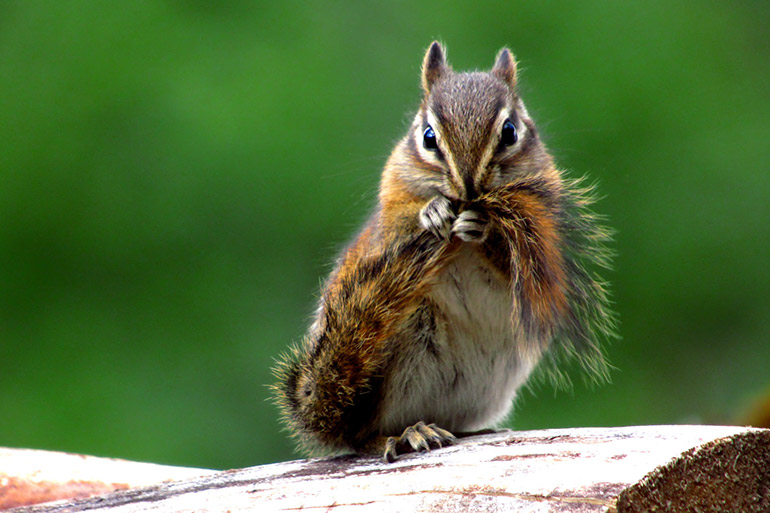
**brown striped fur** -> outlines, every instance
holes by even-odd
[[[342,254],[324,288],[316,318],[306,338],[275,369],[280,382],[273,388],[288,426],[304,447],[311,450],[371,452],[419,421],[434,422],[450,430],[465,431],[496,423],[508,412],[517,389],[543,355],[574,355],[594,375],[605,372],[600,340],[614,332],[605,284],[594,274],[594,264],[607,267],[609,257],[604,245],[609,237],[586,207],[591,203],[590,189],[564,178],[545,149],[516,89],[516,64],[509,50],[502,49],[491,72],[455,73],[447,63],[443,47],[434,42],[424,57],[422,79],[424,96],[409,132],[397,145],[383,170],[378,207],[357,237]],[[506,119],[515,125],[519,137],[515,144],[504,145],[500,133]],[[423,139],[428,125],[435,131],[437,147],[431,149]]]

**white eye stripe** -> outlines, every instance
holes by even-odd
[[[415,145],[420,155],[425,161],[438,166],[444,166],[445,164],[438,156],[435,150],[425,148],[424,143],[424,134],[426,129],[422,123],[416,122],[414,135]],[[425,114],[425,119],[427,123],[432,129],[435,136],[438,149],[441,153],[444,159],[451,159],[451,155],[449,155],[449,149],[443,143],[443,138],[441,133],[441,129],[435,116],[429,109]],[[416,120],[420,120],[420,114]]]
[[[527,138],[529,130],[527,126],[523,121],[521,117],[518,117],[515,121],[513,120],[518,136],[518,141],[512,146],[515,147],[521,145],[523,141]]]
[[[510,110],[506,106],[506,108],[501,109],[497,116],[495,124],[497,131],[499,134],[506,120],[511,119],[511,114]]]
[[[426,112],[426,118],[427,122],[433,129],[436,134],[438,140],[440,137],[439,132],[440,127],[438,122],[432,111],[428,110]]]
[[[516,123],[516,119],[512,117],[511,110],[507,107],[500,110],[495,121],[495,130],[490,136],[480,161],[477,176],[483,175],[483,169],[486,168],[492,157],[497,151],[499,147],[501,135],[503,127],[507,120],[511,120],[516,128],[518,134],[523,135]],[[522,137],[519,137],[518,141],[509,147],[509,149],[517,148],[520,142]],[[519,119],[519,125],[524,125],[522,124]]]
[[[415,146],[421,158],[427,162],[439,166],[441,165],[441,161],[434,150],[427,149],[424,145],[424,134],[425,130],[421,123],[417,123],[413,134]],[[436,134],[437,143],[440,141],[439,136],[434,128],[434,134]]]
[[[521,149],[523,142],[527,136],[528,130],[521,116],[515,116],[510,109],[506,107],[500,110],[495,121],[495,129],[490,136],[486,146],[476,169],[474,181],[477,189],[482,188],[484,184],[489,185],[488,182],[500,173],[500,165],[491,166],[492,159],[502,146],[500,145],[503,127],[508,119],[513,123],[517,133],[517,139],[515,143],[509,146],[504,147],[504,152],[508,155],[516,153]]]
[[[507,120],[510,120],[513,124],[517,133],[517,141],[509,147],[512,150],[518,148],[526,137],[528,132],[528,129],[526,125],[522,120],[522,116],[512,116],[511,112],[508,108],[504,108],[499,112],[496,122],[497,129],[496,133],[499,140],[504,125]],[[523,117],[527,116],[526,111],[521,104],[520,106],[523,110]]]
[[[442,128],[433,112],[428,109],[425,114],[425,120],[432,129],[436,137],[436,142],[442,159],[439,158],[436,150],[429,150],[424,147],[423,140],[424,127],[419,122],[415,133],[417,147],[421,156],[425,161],[445,169],[450,176],[449,180],[458,188],[463,181],[458,171],[454,156],[445,142],[442,132]]]

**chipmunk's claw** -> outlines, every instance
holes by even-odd
[[[411,452],[418,452],[429,451],[434,448],[440,448],[447,445],[451,445],[456,441],[456,437],[451,433],[433,424],[427,425],[421,421],[414,425],[407,427],[401,435],[397,437],[389,437],[386,442],[385,450],[383,456],[386,462],[392,462],[396,460],[399,454]]]
[[[425,205],[419,213],[419,221],[423,228],[432,232],[438,239],[447,239],[450,237],[453,224],[458,217],[449,199],[443,196],[437,196]]]
[[[479,244],[485,241],[489,231],[489,220],[486,214],[477,210],[468,209],[463,211],[459,215],[454,221],[451,230],[452,234],[467,242],[471,242]]]

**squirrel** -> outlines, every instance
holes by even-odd
[[[611,254],[606,245],[611,236],[588,206],[594,201],[592,188],[562,176],[542,142],[517,90],[517,64],[508,48],[501,49],[490,72],[455,72],[448,63],[441,43],[433,42],[424,56],[421,77],[423,99],[406,135],[398,142],[383,170],[377,207],[353,242],[344,250],[324,286],[313,322],[304,340],[284,356],[274,370],[279,382],[272,387],[286,424],[301,446],[311,454],[347,451],[381,455],[389,462],[404,453],[430,450],[454,443],[457,437],[479,432],[502,421],[511,409],[517,392],[541,360],[560,360],[562,356],[573,357],[593,376],[604,376],[607,366],[601,340],[613,336],[615,323],[605,282],[596,274],[596,267],[609,267]]]

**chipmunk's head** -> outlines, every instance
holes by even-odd
[[[438,192],[450,198],[462,201],[471,201],[480,195],[521,175],[537,173],[551,165],[551,161],[539,140],[535,128],[517,91],[517,72],[514,57],[506,47],[500,51],[490,72],[455,73],[447,63],[444,50],[438,42],[433,42],[423,60],[422,75],[423,100],[405,142],[412,169],[420,169],[420,180],[410,180],[422,195],[430,196]]]

